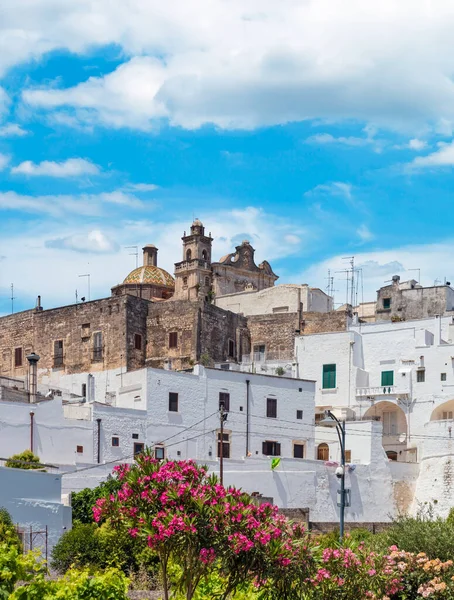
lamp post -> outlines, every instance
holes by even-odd
[[[336,470],[336,475],[340,480],[340,486],[341,484],[340,493],[340,543],[342,543],[344,532],[344,519],[346,499],[345,488],[345,421],[341,421],[329,410],[325,410],[325,418],[319,422],[319,425],[330,427],[335,427],[338,435],[341,452],[341,467]]]
[[[223,478],[224,470],[223,466],[224,452],[224,423],[227,419],[227,414],[225,410],[225,406],[224,401],[221,401],[219,406],[220,426],[220,445],[219,449],[220,469],[220,484],[223,485]]]

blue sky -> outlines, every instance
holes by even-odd
[[[363,274],[365,300],[374,300],[375,290],[397,272],[403,278],[417,277],[419,267],[423,285],[454,278],[451,257],[454,247],[451,222],[454,154],[453,14],[447,1],[428,7],[424,0],[372,3],[291,0],[169,1],[80,0],[74,4],[51,0],[5,0],[0,29],[0,314],[11,312],[10,287],[14,283],[16,311],[32,307],[39,293],[46,308],[75,301],[75,291],[86,296],[86,281],[78,276],[90,272],[92,297],[103,297],[133,269],[136,260],[125,246],[155,243],[159,248],[159,264],[171,272],[181,253],[180,237],[196,215],[214,235],[214,257],[220,257],[246,238],[255,246],[257,262],[268,259],[282,282],[306,283],[325,288],[328,268],[335,274],[336,302],[345,301],[344,257],[353,255]]]

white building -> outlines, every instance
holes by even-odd
[[[47,539],[47,548],[49,556],[54,545],[65,530],[71,528],[71,508],[62,504],[62,475],[54,473],[3,467],[0,467],[0,506],[6,509],[11,516],[13,521],[23,533],[24,539],[24,545],[28,548],[39,548],[44,553]]]
[[[251,290],[222,296],[215,298],[215,304],[222,308],[245,316],[284,313],[321,312],[329,312],[333,310],[333,299],[320,289],[312,287],[306,284],[281,284],[258,291]]]
[[[325,460],[317,460],[314,444],[314,405],[315,385],[313,381],[196,367],[193,374],[153,369],[143,369],[127,373],[111,372],[69,375],[61,378],[62,385],[73,392],[90,387],[93,401],[81,402],[76,398],[66,403],[58,396],[30,404],[18,398],[0,401],[0,423],[2,427],[0,454],[8,456],[29,447],[33,434],[33,449],[43,461],[57,464],[63,477],[64,492],[95,486],[110,474],[115,463],[130,461],[145,445],[154,447],[158,456],[173,459],[191,458],[207,464],[212,471],[219,472],[220,433],[219,404],[223,401],[228,413],[224,428],[224,482],[274,499],[277,505],[287,508],[309,508],[312,521],[338,521],[337,495],[338,481],[334,474],[334,468],[325,464]],[[355,492],[346,518],[353,521],[385,521],[402,507],[393,496],[394,471],[382,452],[380,425],[374,422],[354,423],[356,445],[351,448],[357,470],[347,473],[347,483]],[[271,470],[271,459],[274,455],[282,458],[278,469]],[[378,510],[372,500],[383,497],[383,509]],[[50,388],[56,388],[57,380],[47,382]],[[327,439],[335,435],[335,431],[326,430]]]
[[[358,421],[378,421],[382,430],[382,445],[389,459],[405,463],[418,463],[419,475],[417,479],[414,501],[432,501],[440,514],[445,514],[452,503],[452,483],[454,479],[453,451],[454,407],[454,326],[452,317],[437,317],[413,321],[364,324],[353,326],[346,332],[304,336],[297,339],[296,350],[299,375],[316,380],[315,400],[316,404],[316,421],[327,407],[340,417],[347,419],[347,447],[355,443],[353,437],[356,433],[350,429]],[[327,440],[324,430],[318,429],[316,455],[338,460],[339,450],[335,439]]]

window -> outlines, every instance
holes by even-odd
[[[394,371],[382,371],[381,376],[381,385],[384,386],[393,386],[394,380]]]
[[[209,277],[205,277],[205,286],[208,287],[210,286],[210,281]]]
[[[317,449],[317,460],[321,460],[325,461],[329,460],[329,448],[327,444],[325,443],[320,443]]]
[[[230,458],[230,434],[224,432],[223,435],[223,447],[222,445],[223,458]],[[221,434],[222,433],[218,432],[217,439],[218,439],[217,448],[217,454],[218,458],[220,458],[221,446]]]
[[[87,384],[83,383],[81,386],[81,396],[84,398],[86,398],[87,394]]]
[[[327,364],[323,366],[323,381],[322,385],[323,389],[332,389],[336,388],[336,364]]]
[[[445,420],[452,420],[453,416],[453,412],[451,411],[443,411],[442,415],[442,419]]]
[[[178,346],[178,333],[176,332],[170,332],[169,335],[169,348],[177,348]]]
[[[189,248],[186,252],[186,261],[190,261],[192,258],[192,253],[190,249]]]
[[[235,355],[235,345],[234,340],[230,339],[229,338],[228,345],[228,356],[230,357],[234,357]]]
[[[133,433],[132,435],[132,439],[136,439],[135,440],[139,439],[139,434],[137,433]]]
[[[264,345],[255,345],[253,350],[254,356],[254,361],[263,361],[265,360],[266,346]]]
[[[304,444],[300,443],[294,443],[293,448],[293,457],[303,459],[304,457],[304,448],[305,448]]]
[[[144,449],[144,444],[142,443],[137,442],[135,443],[134,444],[134,456],[136,456],[142,453]]]
[[[219,408],[220,408],[222,403],[224,406],[224,410],[228,412],[230,409],[230,394],[225,392],[220,392],[219,395]]]
[[[202,258],[205,262],[207,259],[207,251],[204,249],[202,252]],[[207,285],[209,285],[208,283]]]
[[[22,347],[18,348],[15,348],[14,357],[14,361],[15,367],[21,367],[23,364],[23,351]]]
[[[54,341],[54,351],[53,364],[54,368],[58,368],[63,367],[63,340],[58,340]]]
[[[397,411],[384,411],[382,416],[383,424],[383,435],[398,435],[397,416]]]
[[[155,449],[155,459],[160,460],[164,460],[165,456],[165,448],[162,446],[156,446]]]
[[[275,398],[267,398],[267,401],[266,416],[270,418],[277,418],[277,399]]]
[[[136,333],[134,337],[134,348],[137,350],[142,350],[142,335]]]
[[[111,443],[112,447],[119,447],[120,443],[119,442],[119,438],[118,436],[114,436],[112,437],[112,441]]]
[[[315,416],[315,425],[319,424],[319,422],[323,420],[325,417],[324,413],[316,413]]]
[[[296,413],[296,417],[298,420],[302,420],[303,418],[303,411],[301,410],[297,410]]]
[[[84,450],[83,451],[83,446],[79,445],[77,445],[76,448],[76,452],[80,454],[82,454]]]
[[[345,450],[345,462],[347,463],[351,463],[351,450]]]
[[[417,372],[417,382],[425,382],[425,369],[418,369]]]
[[[103,357],[102,337],[102,333],[100,332],[95,332],[93,335],[93,362],[102,361]]]
[[[273,441],[264,441],[262,444],[262,453],[267,456],[280,456],[281,454],[281,444],[277,442]]]
[[[183,277],[183,286],[186,287],[187,287],[188,283],[188,277],[184,276],[186,277]]]
[[[383,298],[383,309],[390,309],[391,307],[391,298]]]
[[[441,373],[441,381],[446,381],[447,379],[447,374],[445,373]]]
[[[178,393],[170,392],[169,395],[169,411],[172,412],[178,412]]]

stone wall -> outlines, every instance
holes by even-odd
[[[329,332],[345,331],[347,328],[347,324],[349,317],[348,311],[332,311],[327,313],[313,312],[304,312],[303,315],[302,329],[301,333],[305,335]]]
[[[200,360],[210,363],[236,359],[238,352],[250,352],[247,322],[245,318],[202,301],[198,302],[192,302],[174,300],[170,302],[150,305],[147,323],[148,340],[146,352],[146,365],[158,368],[167,366],[173,369],[187,369]],[[176,333],[177,341],[177,347],[170,347],[170,333]],[[229,344],[230,339],[233,343],[233,355],[229,357]]]
[[[251,347],[254,352],[254,346],[265,345],[266,349],[266,360],[292,360],[294,353],[294,341],[296,333],[298,329],[298,313],[279,313],[281,314],[261,315],[250,315],[247,320],[251,339]],[[243,357],[247,354],[243,352]]]
[[[144,346],[146,337],[146,317],[149,302],[129,296],[114,297],[47,310],[35,310],[18,313],[0,319],[0,371],[3,376],[26,377],[28,366],[25,356],[33,350],[41,357],[38,366],[39,379],[57,370],[68,373],[99,371],[121,367],[132,369],[143,366],[143,353],[134,349],[134,334],[139,333],[142,337]],[[63,352],[61,360],[56,361],[54,343],[57,339],[63,342]],[[102,350],[94,353],[94,344],[95,336],[100,331],[102,338]],[[22,348],[22,366],[15,366],[15,348]]]

